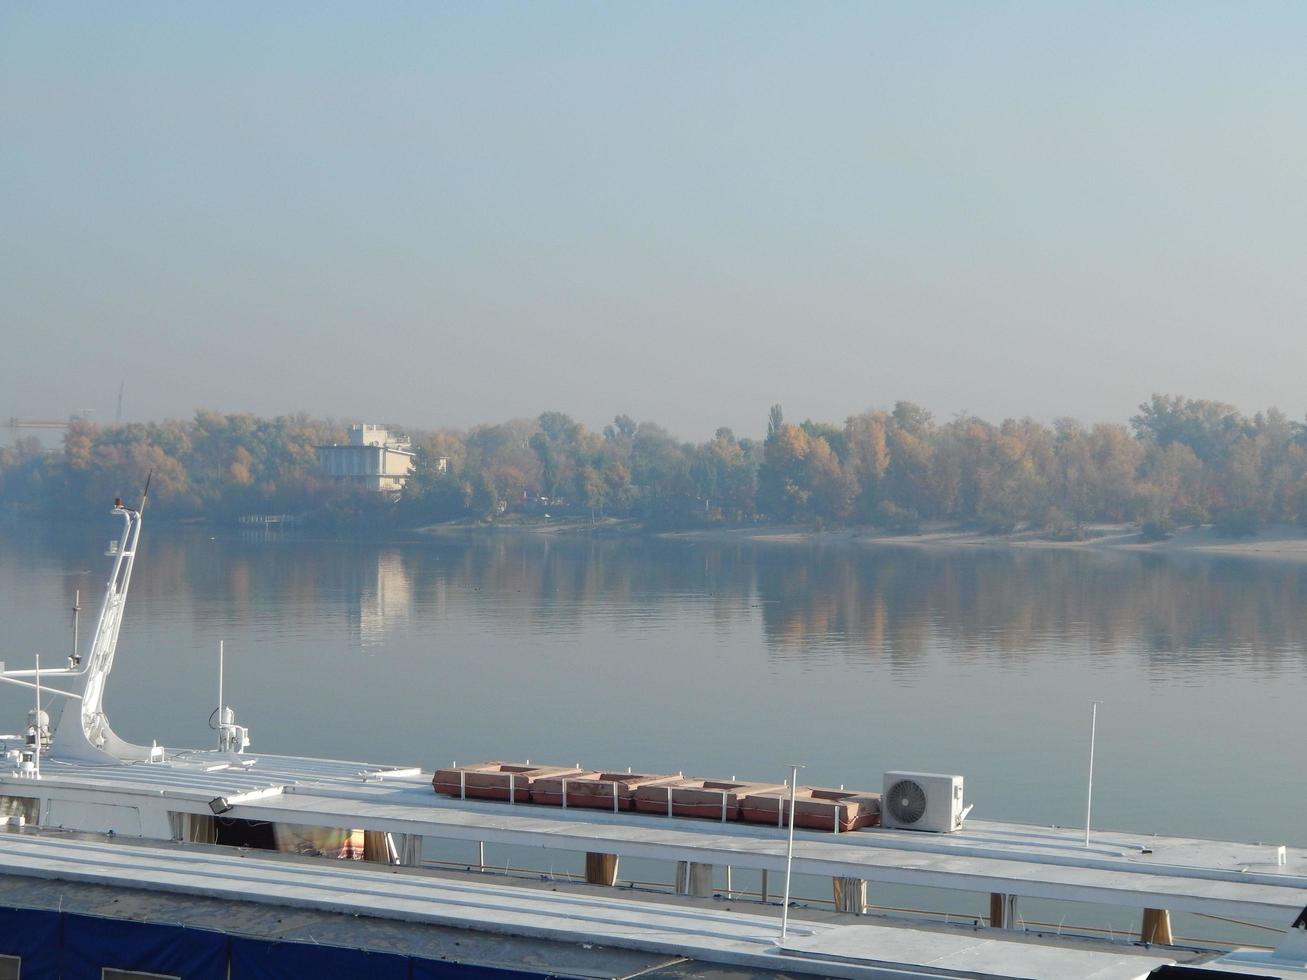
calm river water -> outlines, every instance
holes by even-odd
[[[1055,551],[944,551],[492,536],[415,538],[367,544],[287,536],[258,539],[147,523],[107,700],[116,730],[130,739],[176,746],[205,744],[215,697],[218,640],[227,641],[227,694],[259,750],[432,766],[454,760],[517,759],[781,780],[788,761],[806,763],[803,782],[877,788],[887,768],[962,773],[977,816],[1078,826],[1083,820],[1090,699],[1100,699],[1094,824],[1128,830],[1307,844],[1307,778],[1307,567],[1268,562]],[[82,590],[82,637],[88,637],[108,570],[102,552],[117,522],[98,525],[0,529],[0,659],[58,664],[70,649],[73,590]],[[29,701],[21,691],[0,691],[1,727],[22,724]]]

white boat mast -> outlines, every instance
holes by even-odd
[[[112,513],[122,519],[122,530],[117,540],[111,541],[107,555],[113,563],[89,652],[80,665],[75,652],[72,665],[65,670],[42,671],[46,692],[66,695],[70,701],[59,724],[51,745],[51,753],[60,757],[109,763],[158,759],[162,754],[161,748],[139,746],[126,742],[113,732],[103,706],[104,692],[112,668],[141,528],[142,513],[145,495],[139,509],[132,510],[116,499]],[[60,674],[74,678],[73,690],[49,687],[51,676]],[[26,671],[6,671],[6,681]]]

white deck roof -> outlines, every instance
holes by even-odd
[[[1000,932],[792,920],[788,943],[779,947],[777,913],[739,913],[720,907],[644,901],[615,894],[563,892],[342,861],[281,859],[233,849],[81,839],[29,832],[0,834],[0,874],[110,885],[458,927],[526,937],[674,954],[702,961],[787,972],[847,977],[958,976],[1016,978],[1036,976],[1114,980],[1146,977],[1152,969],[1175,959],[1153,953],[1006,936]]]
[[[772,871],[784,869],[784,831],[754,824],[668,818],[649,815],[452,799],[433,793],[429,773],[370,764],[259,755],[249,767],[230,766],[215,751],[174,755],[169,762],[103,766],[44,759],[40,781],[0,776],[0,792],[29,795],[69,789],[126,797],[162,798],[178,811],[209,813],[208,801],[222,795],[233,804],[232,817],[360,828],[451,839],[580,851],[601,851],[631,857],[693,861]],[[1214,914],[1286,926],[1307,903],[1307,848],[1286,848],[1286,863],[1279,866],[1274,846],[1095,831],[1091,845],[1085,848],[1082,831],[970,819],[962,831],[947,835],[875,828],[840,835],[797,831],[794,870],[799,873],[1132,907]]]

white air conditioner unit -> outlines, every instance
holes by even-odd
[[[881,823],[883,827],[942,833],[954,832],[961,829],[966,813],[963,802],[963,777],[959,775],[905,772],[886,772],[884,776],[883,786]]]

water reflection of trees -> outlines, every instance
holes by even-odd
[[[666,614],[670,604],[683,601],[705,606],[723,625],[746,618],[752,587],[752,564],[746,549],[705,547],[658,541],[582,541],[508,537],[441,547],[439,562],[422,561],[416,567],[418,593],[428,592],[434,579],[448,584],[451,594],[463,596],[490,624],[501,615],[550,631],[579,629],[590,616],[603,616],[616,628],[639,628]]]
[[[293,541],[275,544],[214,540],[199,536],[157,537],[149,543],[134,588],[141,599],[188,593],[199,620],[267,616],[283,628],[313,630],[341,603],[357,608],[358,628],[378,640],[397,615],[437,616],[456,608],[489,629],[579,631],[595,616],[617,630],[646,628],[676,616],[676,603],[690,604],[725,629],[758,619],[771,656],[805,659],[833,652],[908,664],[939,648],[964,657],[1034,658],[1072,650],[1090,652],[1144,651],[1155,665],[1176,665],[1238,653],[1271,666],[1287,657],[1302,658],[1307,632],[1307,568],[1262,562],[1072,551],[938,551],[926,549],[850,549],[706,544],[655,540],[600,540],[509,537],[426,540],[378,545]]]
[[[920,549],[885,549],[859,553],[837,553],[796,549],[787,555],[775,550],[757,555],[757,580],[767,636],[782,657],[837,644],[848,649],[902,661],[923,656],[933,643],[965,655],[1020,657],[1052,656],[1071,647],[1100,653],[1144,649],[1155,662],[1188,662],[1239,650],[1273,663],[1286,656],[1301,657],[1307,622],[1303,614],[1307,571],[1297,567],[1208,558],[1185,559],[1062,551],[943,552]]]
[[[348,619],[375,640],[388,621],[460,606],[491,630],[499,623],[554,632],[581,629],[589,617],[604,616],[617,628],[638,628],[666,615],[670,603],[685,601],[704,608],[725,625],[748,617],[753,568],[748,549],[707,548],[656,541],[599,541],[521,537],[474,537],[395,542],[379,545],[288,540],[276,542],[211,541],[196,534],[154,542],[134,587],[139,598],[189,593],[188,598],[221,598],[223,602],[196,602],[195,615],[201,621],[213,618],[248,619],[273,605],[285,628],[311,627],[345,604]]]

